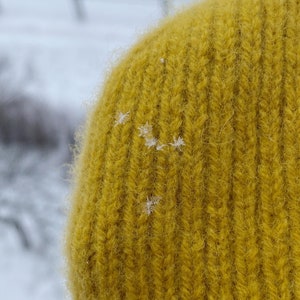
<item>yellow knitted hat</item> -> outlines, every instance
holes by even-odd
[[[113,70],[108,79],[100,100],[96,104],[89,119],[76,164],[76,171],[72,209],[69,219],[67,246],[70,288],[74,299],[86,300],[105,299],[187,299],[300,299],[300,66],[299,62],[300,48],[300,0],[207,0],[162,22],[158,28],[144,36],[129,52]]]

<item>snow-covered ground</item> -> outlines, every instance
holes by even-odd
[[[64,130],[58,126],[75,126],[86,112],[86,103],[94,101],[105,79],[106,75],[118,57],[123,53],[146,31],[153,27],[163,17],[159,0],[84,0],[87,19],[84,23],[76,21],[71,0],[0,0],[0,76],[1,74],[1,58],[9,62],[9,73],[4,74],[10,89],[16,90],[45,104],[45,109],[52,109],[49,119],[43,121],[44,128],[48,123],[54,135],[61,135]],[[54,300],[67,299],[63,267],[64,259],[62,250],[64,225],[69,205],[67,198],[68,192],[68,179],[65,154],[68,149],[68,137],[53,148],[40,148],[36,146],[5,145],[0,143],[0,300]],[[16,130],[23,130],[22,125],[17,112],[15,122]],[[38,110],[32,110],[29,118],[38,119]],[[56,124],[60,117],[72,121]],[[2,96],[4,85],[0,83],[0,101]],[[181,1],[175,3],[176,7],[191,0]],[[59,111],[59,117],[53,117],[54,112]]]

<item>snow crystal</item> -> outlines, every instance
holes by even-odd
[[[155,146],[157,143],[157,139],[153,137],[151,138],[146,138],[145,141],[145,145],[150,148],[151,147]]]
[[[159,144],[156,146],[156,150],[160,151],[161,150],[166,146],[168,145],[164,144]]]
[[[158,203],[161,199],[161,197],[157,196],[150,196],[152,197],[147,197],[147,201],[145,207],[146,213],[149,215],[153,212],[154,208],[155,205],[158,204]]]
[[[183,139],[179,136],[176,140],[174,137],[174,143],[170,143],[170,145],[171,145],[175,148],[180,150],[181,152],[181,146],[184,146],[185,144]]]
[[[152,125],[149,125],[149,124],[147,121],[146,124],[142,126],[141,126],[138,128],[140,132],[139,135],[140,136],[144,137],[148,136],[152,134]]]
[[[115,126],[120,125],[118,124],[123,124],[127,122],[129,118],[129,113],[130,113],[129,111],[125,113],[119,112],[118,116],[116,118],[115,122]]]

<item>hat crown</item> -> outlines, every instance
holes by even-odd
[[[164,21],[154,30],[143,37],[114,68],[107,81],[102,94],[88,119],[80,153],[77,159],[72,198],[74,202],[69,221],[67,246],[69,263],[70,284],[74,299],[288,299],[300,299],[300,107],[298,54],[299,50],[299,3],[291,0],[208,0]]]

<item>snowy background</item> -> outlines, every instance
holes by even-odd
[[[69,298],[65,287],[63,245],[63,233],[69,206],[67,199],[69,188],[68,164],[72,162],[70,147],[74,142],[74,132],[84,121],[88,103],[94,101],[102,86],[106,75],[118,57],[125,51],[147,30],[155,25],[163,16],[163,8],[160,0],[82,0],[85,20],[77,19],[73,0],[0,0],[0,243],[0,298],[4,300],[60,300]],[[172,14],[177,8],[193,0],[174,0]]]

